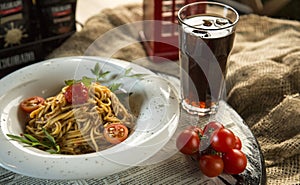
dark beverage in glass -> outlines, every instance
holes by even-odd
[[[180,70],[182,105],[184,109],[193,114],[203,115],[210,114],[215,112],[219,101],[223,92],[226,73],[226,67],[227,61],[234,43],[235,31],[235,26],[238,20],[238,15],[236,11],[230,7],[219,3],[207,2],[197,2],[185,6],[178,12],[179,22],[179,37],[180,59]]]

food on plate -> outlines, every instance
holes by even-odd
[[[117,144],[125,140],[128,136],[128,129],[125,125],[121,124],[111,124],[107,126],[106,126],[103,132],[105,139],[109,142],[113,144]]]
[[[134,125],[134,116],[129,113],[116,96],[109,88],[97,82],[93,82],[86,86],[80,81],[71,85],[65,85],[57,95],[44,99],[41,97],[36,96],[28,98],[21,102],[20,106],[28,115],[29,119],[26,123],[24,133],[25,138],[31,141],[36,141],[37,147],[45,150],[50,148],[43,145],[52,140],[52,145],[54,145],[58,152],[64,154],[84,154],[102,150],[112,145],[124,141],[128,136]]]
[[[203,174],[209,177],[214,177],[218,176],[222,173],[233,174],[237,174],[242,173],[245,169],[247,165],[247,156],[241,151],[242,145],[240,138],[236,135],[229,129],[224,127],[224,125],[220,123],[215,121],[211,121],[204,126],[203,130],[196,126],[190,126],[183,130],[178,136],[176,141],[176,145],[179,151],[184,154],[190,156],[198,161],[199,168]]]
[[[98,62],[91,71],[95,78],[84,76],[79,80],[66,80],[65,85],[58,94],[44,99],[44,98],[37,96],[27,98],[20,103],[20,109],[24,111],[28,116],[28,121],[24,121],[25,127],[24,132],[19,135],[7,134],[9,138],[46,151],[50,153],[71,154],[83,154],[100,151],[110,147],[115,144],[122,142],[128,137],[133,130],[136,118],[126,108],[121,102],[115,92],[119,91],[120,96],[128,94],[120,89],[123,85],[119,80],[123,78],[135,78],[142,79],[145,74],[131,74],[132,68],[126,69],[123,73],[110,75],[110,71],[102,71]]]
[[[20,103],[20,108],[24,111],[28,113],[33,112],[31,111],[38,109],[36,108],[40,108],[38,107],[43,104],[45,100],[44,99],[44,98],[38,96],[35,96],[28,98],[24,100]]]

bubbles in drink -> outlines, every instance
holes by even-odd
[[[196,16],[188,18],[187,17],[184,21],[186,24],[191,26],[192,27],[187,26],[183,26],[186,32],[194,34],[196,36],[203,38],[217,38],[224,37],[232,33],[232,28],[227,28],[228,26],[230,27],[231,23],[228,19],[220,17],[209,15],[199,15],[201,16]]]
[[[210,37],[211,35],[210,36],[209,32],[196,29],[195,28],[192,32],[196,34],[198,36],[202,38]]]
[[[207,26],[208,27],[213,25],[213,20],[203,20],[204,24],[203,22],[203,26]]]
[[[222,26],[226,25],[230,23],[228,19],[222,18],[218,18],[220,19],[216,19],[215,23],[217,23],[214,25],[218,26]]]

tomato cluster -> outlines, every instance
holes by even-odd
[[[241,151],[242,145],[240,138],[233,133],[230,129],[225,128],[223,124],[215,121],[211,121],[202,129],[196,126],[190,126],[188,127],[180,133],[176,141],[176,145],[180,152],[186,155],[196,156],[199,163],[199,168],[203,174],[209,177],[215,177],[219,175],[223,172],[230,174],[238,174],[244,171],[246,167],[247,163],[247,159],[245,154]]]

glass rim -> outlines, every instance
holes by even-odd
[[[180,23],[192,28],[200,30],[209,30],[214,31],[218,30],[227,29],[233,27],[238,23],[239,19],[239,15],[237,11],[232,7],[228,5],[221,3],[217,2],[203,1],[199,1],[201,2],[196,2],[184,5],[184,6],[179,9],[177,16],[178,20]],[[230,10],[234,12],[236,16],[236,20],[228,26],[227,26],[220,28],[202,28],[196,27],[186,23],[180,16],[181,12],[188,7],[193,6],[198,4],[208,4],[222,6],[224,8],[230,9]]]

